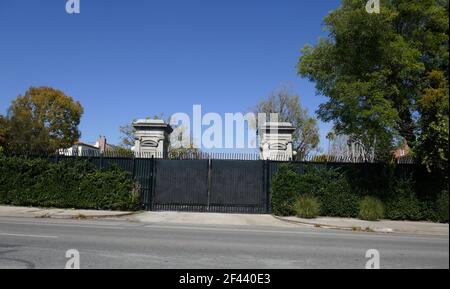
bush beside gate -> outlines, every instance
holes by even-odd
[[[100,170],[87,160],[67,159],[56,162],[51,162],[45,159],[36,158],[32,159],[20,157],[10,157],[0,156],[0,203],[21,206],[28,206],[89,209],[118,210],[136,210],[139,203],[139,193],[135,188],[134,183],[127,172],[117,167],[112,167]]]
[[[320,216],[349,217],[367,216],[369,220],[373,214],[380,216],[380,204],[383,208],[383,214],[385,218],[395,220],[424,220],[444,222],[448,222],[449,199],[448,194],[448,186],[444,180],[437,180],[419,167],[372,164],[318,164],[295,163],[280,165],[272,181],[272,200],[273,212],[278,215],[286,216],[296,214],[294,205],[299,197],[306,196],[316,197],[320,204]],[[380,203],[376,202],[378,206],[367,206],[367,197],[376,198]]]

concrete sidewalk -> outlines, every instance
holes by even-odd
[[[323,217],[312,219],[302,219],[295,217],[280,217],[264,214],[233,214],[215,213],[171,212],[143,212],[124,217],[129,220],[147,223],[155,223],[197,225],[221,225],[254,226],[288,227],[297,226],[316,228],[335,229],[366,232],[411,234],[424,235],[449,236],[449,225],[429,222],[393,221],[388,220],[374,221],[367,221],[350,218],[339,218]]]
[[[243,226],[258,226],[281,227],[298,227],[300,224],[295,224],[274,218],[272,215],[264,214],[245,214],[223,213],[207,213],[185,212],[142,212],[123,218],[133,221],[148,223],[157,223],[187,225],[220,225]]]
[[[0,217],[17,217],[40,218],[77,219],[111,219],[147,223],[153,223],[189,225],[221,225],[244,226],[264,226],[287,227],[299,226],[294,224],[277,219],[270,215],[265,214],[236,214],[214,213],[176,212],[158,212],[142,211],[138,212],[116,211],[94,210],[64,209],[47,208],[25,207],[21,207],[0,205]]]
[[[357,231],[377,232],[384,233],[400,233],[413,234],[436,235],[449,236],[449,224],[445,224],[429,222],[403,221],[382,220],[378,221],[366,221],[358,219],[350,218],[324,217],[320,217],[312,219],[305,219],[294,217],[274,217],[278,219],[295,224],[294,223],[316,227],[335,229],[339,229]]]
[[[6,206],[0,205],[0,217],[54,218],[67,219],[109,219],[156,224],[201,225],[224,225],[257,227],[255,226],[278,227],[304,227],[334,229],[384,233],[395,233],[424,235],[449,236],[449,225],[436,223],[426,222],[395,221],[385,220],[374,222],[348,218],[341,218],[321,217],[313,219],[303,219],[295,217],[280,217],[264,214],[237,214],[215,213],[175,212],[135,212],[113,211],[87,210],[63,209],[52,209],[28,207],[22,207]]]
[[[115,211],[88,210],[70,209],[41,208],[31,207],[21,207],[0,205],[0,217],[18,217],[41,218],[50,218],[73,219],[103,218],[119,217],[128,216],[134,213],[133,212]]]

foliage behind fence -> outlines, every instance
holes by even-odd
[[[320,163],[294,162],[287,164],[278,163],[273,169],[274,177],[272,181],[273,201],[273,212],[283,215],[290,215],[294,213],[291,205],[285,206],[279,199],[285,199],[296,200],[299,196],[308,195],[317,197],[321,204],[321,216],[354,217],[358,216],[360,201],[366,196],[375,197],[385,204],[385,218],[400,220],[427,220],[448,222],[448,180],[444,177],[428,173],[423,166],[415,165],[372,163]],[[293,200],[288,202],[293,205]],[[291,189],[289,193],[285,191]]]

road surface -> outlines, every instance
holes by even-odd
[[[17,218],[0,217],[0,268],[64,268],[67,262],[66,251],[74,248],[80,253],[80,268],[173,268],[184,269],[207,268],[259,268],[364,268],[368,260],[365,256],[367,250],[376,249],[380,252],[380,268],[449,268],[449,236],[419,236],[340,231],[297,227],[292,228],[240,226],[173,225],[158,223],[153,224],[122,221],[105,221]]]

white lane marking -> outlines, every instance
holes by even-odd
[[[152,225],[147,225],[146,228],[157,229],[178,229],[193,230],[210,231],[239,232],[264,233],[287,234],[307,235],[324,236],[328,236],[335,237],[333,236],[344,237],[359,237],[369,239],[374,238],[382,238],[405,239],[421,240],[434,241],[449,241],[445,236],[436,236],[436,238],[430,238],[418,236],[404,236],[387,234],[383,235],[379,234],[359,233],[354,233],[350,232],[346,233],[335,233],[315,232],[293,231],[268,230],[252,229],[244,229],[222,228],[205,227],[185,226],[174,226]],[[445,237],[443,238],[438,238],[440,237]]]
[[[59,238],[58,236],[42,235],[34,235],[26,234],[8,233],[4,233],[0,232],[0,236],[7,236],[20,237],[37,238]]]

